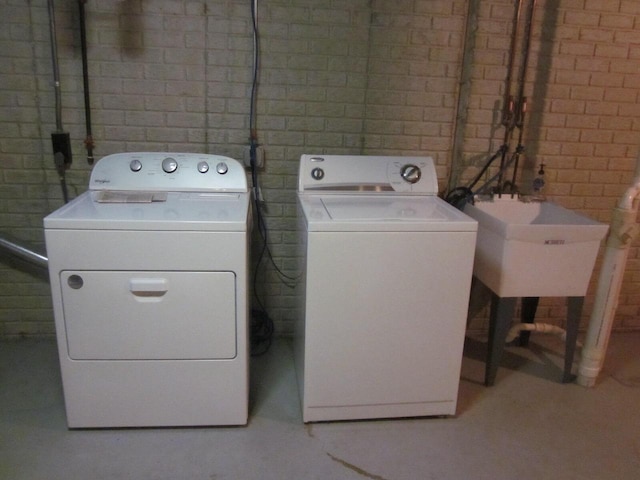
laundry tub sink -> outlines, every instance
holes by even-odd
[[[464,212],[479,222],[474,267],[474,275],[500,297],[536,297],[553,296],[580,297],[585,295],[601,242],[608,230],[608,226],[550,202],[535,202],[527,203],[511,198],[495,199],[491,201],[481,201],[466,206]]]

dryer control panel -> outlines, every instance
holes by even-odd
[[[215,192],[248,192],[246,173],[241,163],[234,159],[218,155],[188,153],[136,152],[134,153],[121,153],[109,155],[99,160],[92,171],[88,189],[95,191],[138,191],[187,192],[192,191]]]
[[[426,195],[437,195],[438,191],[437,177],[434,162],[431,157],[371,156],[345,155],[301,155],[298,191],[303,192],[321,191],[325,193],[364,193],[381,192]]]

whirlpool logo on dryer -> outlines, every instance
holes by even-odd
[[[111,180],[107,179],[96,179],[95,178],[94,183],[101,184],[107,184],[111,182]]]

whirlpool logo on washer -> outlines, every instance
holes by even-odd
[[[96,179],[95,178],[94,183],[101,184],[106,184],[110,183],[110,179]]]

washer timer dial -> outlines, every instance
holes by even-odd
[[[142,168],[142,164],[139,159],[135,159],[130,162],[130,170],[133,172],[139,172]]]
[[[421,176],[421,170],[418,166],[411,164],[406,164],[401,168],[400,173],[403,180],[411,184],[415,184],[420,180]]]
[[[228,171],[229,170],[228,166],[225,162],[221,162],[216,165],[216,169],[217,173],[221,175],[225,175]]]
[[[162,168],[164,172],[168,173],[172,173],[176,171],[178,167],[178,163],[177,162],[174,158],[168,157],[162,161]]]

